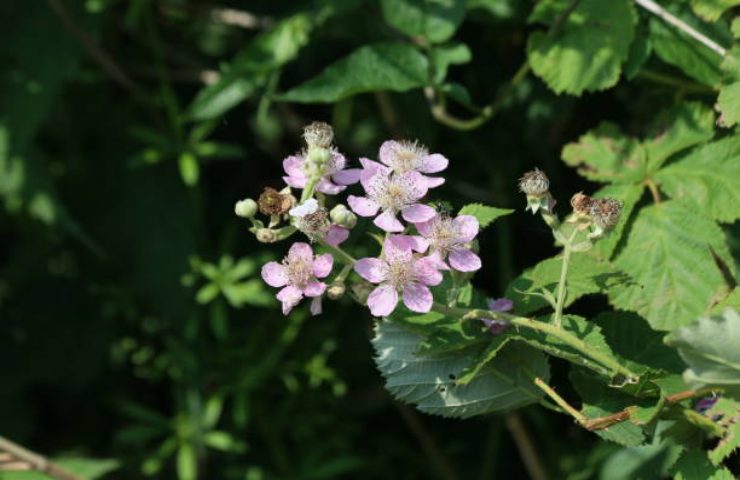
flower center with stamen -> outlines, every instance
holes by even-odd
[[[395,176],[391,178],[386,177],[381,174],[377,174],[370,182],[368,189],[368,195],[380,205],[383,210],[399,211],[413,203],[415,199],[412,197],[413,187],[409,182],[402,177]]]
[[[387,278],[388,283],[398,290],[400,290],[406,285],[413,280],[413,259],[406,260],[402,259],[390,259]]]
[[[416,142],[402,141],[403,142],[398,142],[396,148],[393,149],[393,167],[396,172],[401,173],[414,170],[418,170],[421,166],[422,162],[422,158],[428,154],[428,152],[426,148]]]
[[[445,216],[441,216],[434,222],[429,240],[431,241],[432,248],[442,253],[446,253],[452,248],[459,244],[458,238],[460,237],[460,232],[454,223],[452,218]]]
[[[308,282],[313,278],[313,271],[312,264],[300,258],[294,259],[287,259],[283,262],[286,269],[290,284],[294,285],[300,288],[304,288]]]

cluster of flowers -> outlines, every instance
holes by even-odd
[[[451,216],[422,202],[429,190],[444,184],[444,178],[430,175],[445,171],[449,162],[442,154],[432,153],[417,142],[391,140],[382,143],[377,162],[366,158],[359,159],[361,168],[347,168],[347,159],[333,147],[333,131],[329,125],[317,122],[306,127],[304,134],[308,149],[284,159],[286,190],[267,189],[257,202],[247,199],[236,204],[237,215],[253,219],[257,209],[271,218],[270,227],[264,228],[260,222],[252,220],[258,239],[269,242],[287,237],[297,230],[303,232],[312,243],[324,244],[336,254],[338,246],[347,239],[359,216],[373,218],[373,224],[386,234],[379,256],[352,261],[343,256],[342,260],[350,264],[358,275],[373,287],[365,301],[372,314],[379,317],[391,315],[401,299],[408,309],[422,313],[430,311],[434,302],[430,287],[441,284],[444,270],[471,272],[481,269],[481,261],[471,245],[480,228],[475,217],[468,215]],[[343,282],[346,274],[343,270],[329,287],[324,280],[331,274],[335,258],[331,253],[315,255],[310,243],[295,242],[282,262],[269,262],[262,268],[262,277],[268,285],[281,289],[277,295],[285,315],[305,297],[311,298],[311,313],[321,313],[321,299],[325,292],[332,298],[331,286]],[[347,195],[347,205],[339,203],[328,212],[324,205],[326,196],[337,195],[358,182],[365,195]],[[291,223],[287,228],[273,229],[285,218]],[[300,200],[292,197],[290,189],[301,190]]]

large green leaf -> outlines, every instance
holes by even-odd
[[[491,224],[497,219],[503,216],[508,215],[515,211],[511,209],[503,209],[489,206],[478,203],[473,203],[465,206],[459,211],[459,215],[472,215],[477,219],[481,228],[485,228]]]
[[[456,381],[477,359],[475,350],[432,356],[421,356],[416,353],[424,337],[395,322],[384,319],[377,324],[373,345],[376,353],[375,362],[386,381],[386,388],[399,400],[414,404],[422,412],[450,417],[465,418],[487,413],[512,409],[538,401],[542,394],[530,379],[531,374],[548,381],[549,371],[546,358],[543,354],[523,345],[509,344],[481,369],[473,380],[466,384],[460,384]]]
[[[504,295],[514,301],[515,311],[523,316],[548,306],[548,301],[536,294],[544,288],[548,290],[554,294],[560,277],[562,262],[561,257],[554,257],[542,261],[532,268],[527,270],[509,284]],[[626,276],[618,271],[611,263],[596,258],[587,254],[574,254],[569,262],[565,306],[569,305],[579,298],[585,295],[601,292],[627,280]]]
[[[400,92],[424,86],[427,82],[427,60],[421,52],[409,44],[388,42],[369,45],[359,48],[348,56],[329,66],[317,76],[290,90],[279,98],[283,100],[306,103],[331,103],[359,93],[383,90]]]
[[[602,182],[629,183],[639,182],[646,176],[647,162],[647,156],[646,151],[638,140],[625,136],[616,125],[608,122],[603,122],[595,129],[590,131],[583,135],[575,142],[567,144],[562,150],[562,158],[567,165],[577,167],[580,174],[588,179]]]
[[[715,21],[727,10],[735,6],[740,5],[740,0],[692,0],[691,5],[696,13],[707,21]]]
[[[717,107],[720,112],[720,116],[718,122],[721,126],[730,127],[740,122],[740,82],[734,82],[721,88],[717,101]]]
[[[611,184],[605,186],[592,195],[595,198],[601,198],[608,197],[620,200],[623,204],[621,215],[617,223],[608,234],[607,236],[597,241],[592,250],[593,253],[606,259],[610,259],[619,243],[625,228],[637,203],[643,195],[644,189],[643,185],[629,184]]]
[[[579,95],[585,91],[603,90],[617,84],[621,70],[621,65],[628,57],[630,44],[634,35],[636,16],[632,2],[625,0],[582,0],[561,26],[561,31],[553,34],[537,31],[530,35],[527,46],[527,53],[534,73],[541,78],[557,93]],[[558,20],[570,3],[564,0],[546,0],[538,3],[530,19],[551,25]]]
[[[730,258],[722,230],[710,219],[698,214],[692,209],[677,201],[673,200],[650,206],[641,210],[631,228],[627,242],[615,261],[616,266],[634,279],[636,283],[618,285],[609,292],[611,301],[619,308],[635,311],[647,319],[653,329],[670,330],[688,324],[708,308],[714,296],[725,288],[723,277],[712,256],[710,246],[722,258]]]
[[[644,143],[647,153],[648,168],[650,172],[656,171],[670,156],[698,143],[711,139],[714,135],[714,114],[710,108],[698,102],[684,102],[670,109],[660,112],[651,124]]]
[[[402,32],[412,37],[422,37],[433,43],[439,43],[448,40],[455,32],[465,16],[465,0],[381,0],[381,5],[384,18],[387,23]]]
[[[685,380],[696,389],[708,386],[721,387],[724,391],[724,395],[740,398],[740,315],[736,310],[727,309],[722,315],[703,317],[696,322],[673,332],[665,339],[668,344],[677,348],[681,356],[689,367],[684,373]]]
[[[705,452],[697,449],[693,449],[684,453],[673,468],[674,480],[734,480],[734,477],[730,471],[725,468],[712,465]]]
[[[671,164],[657,173],[655,177],[662,189],[675,199],[679,199],[689,205],[693,205],[696,210],[722,222],[732,222],[740,217],[740,136],[731,136],[695,149],[690,154]]]
[[[252,95],[265,83],[269,74],[295,58],[299,52],[308,42],[313,25],[307,14],[297,14],[278,23],[273,29],[259,35],[242,51],[238,54],[216,83],[201,90],[191,104],[188,111],[190,117],[196,120],[203,120],[217,117]]]

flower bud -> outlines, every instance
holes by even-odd
[[[336,300],[340,298],[345,294],[346,288],[344,282],[333,282],[327,289],[327,297],[333,300]]]
[[[270,187],[266,187],[258,200],[259,211],[265,215],[280,215],[286,213],[292,207],[293,201],[293,197],[288,194],[284,194]]]
[[[276,231],[268,228],[261,228],[256,231],[256,237],[259,242],[264,243],[274,243],[277,239]]]
[[[590,212],[590,208],[593,201],[591,197],[582,193],[583,192],[579,192],[574,194],[570,201],[574,213],[578,215],[588,215]]]
[[[235,205],[235,214],[240,217],[245,218],[253,218],[257,212],[258,208],[257,204],[254,200],[250,199],[239,200]]]
[[[332,146],[334,135],[333,128],[328,123],[315,121],[304,127],[303,137],[309,149],[316,147],[323,149],[328,149]]]
[[[545,173],[535,167],[535,170],[527,172],[519,179],[519,189],[528,196],[541,197],[548,193],[550,183]]]
[[[357,221],[357,216],[344,205],[340,204],[331,209],[330,216],[332,222],[337,225],[349,229],[355,228]]]

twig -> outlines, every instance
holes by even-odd
[[[146,98],[142,90],[122,69],[116,62],[95,40],[92,36],[78,26],[72,17],[65,8],[61,0],[48,0],[49,6],[56,12],[66,29],[76,37],[90,56],[108,75],[116,83],[136,96]]]
[[[17,466],[25,469],[26,464],[34,470],[47,474],[60,480],[82,480],[81,478],[71,473],[55,464],[46,458],[27,449],[3,437],[0,437],[0,451],[4,452],[18,460]]]
[[[451,464],[449,460],[439,448],[434,439],[426,430],[415,412],[407,406],[399,402],[394,402],[395,405],[406,425],[419,443],[422,449],[430,462],[439,473],[441,477],[447,480],[458,480],[459,477]]]
[[[523,462],[532,480],[548,480],[549,477],[539,454],[536,446],[520,415],[517,411],[510,411],[505,418],[507,427],[513,438]]]
[[[564,399],[551,387],[544,381],[538,377],[534,379],[534,383],[558,405],[575,419],[579,424],[584,425],[588,423],[589,419],[584,415],[572,406]]]
[[[707,47],[722,57],[726,56],[727,50],[723,47],[695,29],[674,15],[652,0],[635,0],[637,4],[662,19],[667,23],[672,25]]]

